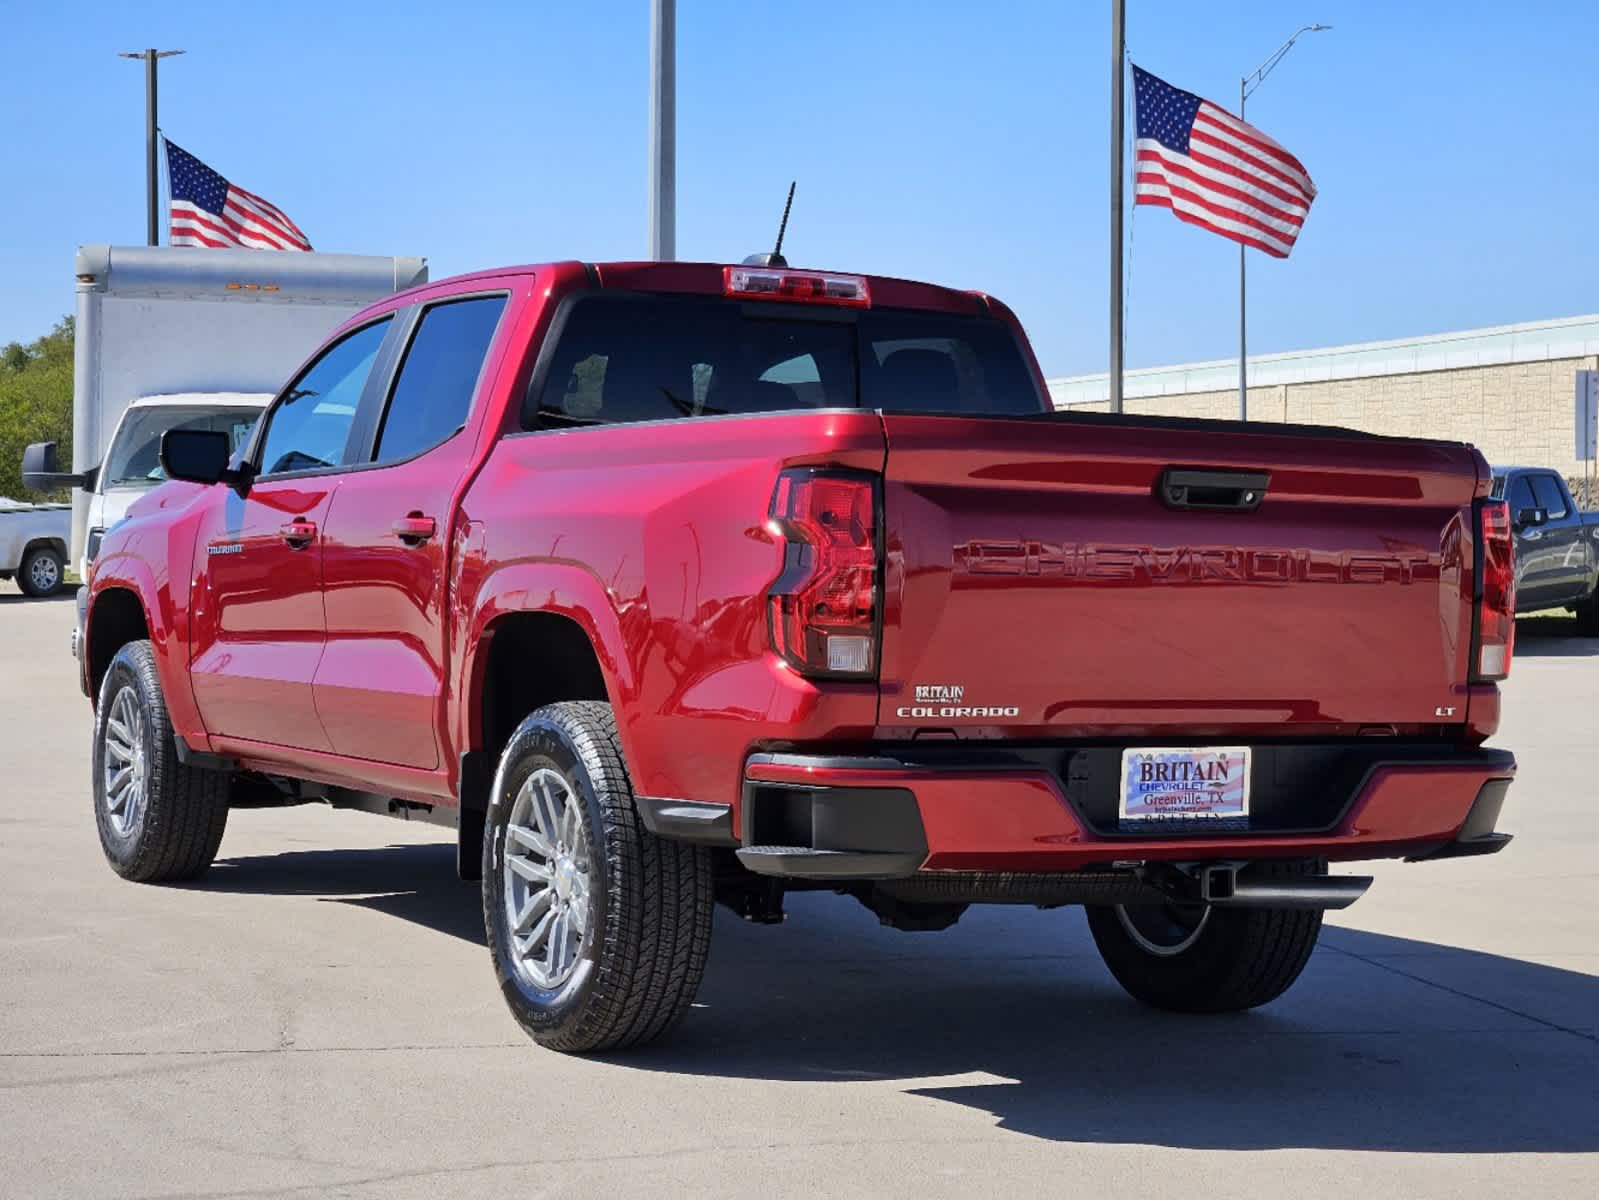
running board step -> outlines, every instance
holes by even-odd
[[[926,856],[921,853],[828,850],[802,846],[782,846],[765,845],[742,847],[736,851],[737,857],[746,868],[760,875],[810,879],[890,879],[907,877],[916,873]]]

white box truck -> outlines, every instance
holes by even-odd
[[[178,247],[116,247],[86,244],[78,250],[72,471],[59,472],[52,442],[28,448],[23,482],[35,488],[74,487],[70,555],[84,574],[103,532],[123,516],[131,503],[162,479],[158,451],[163,432],[179,425],[227,430],[240,443],[272,395],[336,324],[370,302],[428,280],[425,258]]]
[[[27,447],[22,482],[37,491],[73,487],[70,558],[84,578],[105,531],[122,518],[132,503],[164,478],[159,462],[160,440],[167,429],[179,426],[225,430],[241,445],[262,410],[295,369],[339,322],[375,300],[428,281],[426,258],[179,247],[118,247],[85,244],[77,253],[72,471],[60,472],[53,442]],[[85,592],[79,588],[79,622],[71,643],[77,653]]]

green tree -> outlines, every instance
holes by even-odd
[[[18,499],[37,499],[23,489],[20,476],[21,454],[31,442],[56,441],[60,444],[60,462],[70,464],[73,386],[73,318],[69,316],[59,321],[51,331],[26,346],[15,342],[0,350],[0,495]]]

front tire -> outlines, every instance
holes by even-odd
[[[16,577],[19,588],[25,594],[34,598],[45,598],[56,594],[65,582],[65,564],[61,555],[51,547],[41,546],[28,551],[24,556],[19,566]]]
[[[1599,590],[1595,593],[1573,607],[1576,620],[1576,631],[1578,635],[1590,637],[1599,636]]]
[[[1193,1013],[1241,1011],[1267,1003],[1283,994],[1300,976],[1318,940],[1323,914],[1318,910],[1219,908],[1199,903],[1131,906],[1090,906],[1087,911],[1090,929],[1104,962],[1122,987],[1137,1000],[1161,1009]],[[1289,862],[1256,865],[1253,877],[1276,878],[1314,873],[1320,864]]]
[[[93,759],[95,816],[105,857],[119,876],[139,882],[170,882],[197,878],[209,868],[222,839],[228,812],[229,776],[224,772],[192,768],[180,762],[157,671],[151,642],[143,639],[125,644],[114,657],[101,684],[94,734]]]
[[[538,709],[515,730],[501,756],[490,800],[483,851],[482,893],[487,941],[503,994],[518,1023],[543,1047],[580,1054],[643,1044],[665,1033],[687,1010],[703,977],[711,932],[713,885],[709,852],[703,847],[659,839],[644,828],[636,808],[610,705],[596,702],[565,702]]]

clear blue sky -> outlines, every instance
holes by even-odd
[[[190,52],[162,65],[162,124],[175,141],[292,214],[321,250],[427,254],[435,277],[504,262],[643,257],[646,246],[647,0],[528,3],[282,3],[250,10],[172,0],[159,4],[25,4],[5,17],[9,44],[0,89],[8,143],[0,215],[0,342],[31,339],[73,306],[71,258],[78,242],[143,242],[143,68],[114,54],[152,44]],[[1104,370],[1107,334],[1108,1],[679,0],[679,256],[728,261],[769,245],[789,178],[800,179],[787,250],[795,263],[924,278],[994,292],[1020,312],[1049,375]],[[1302,22],[1337,26],[1303,40],[1250,104],[1249,118],[1305,161],[1321,191],[1292,258],[1282,263],[1251,252],[1251,349],[1262,352],[1593,312],[1599,249],[1588,214],[1599,199],[1595,140],[1599,4],[1221,0],[1199,7],[1162,0],[1129,0],[1129,49],[1140,66],[1232,108],[1239,79]],[[1135,216],[1127,334],[1129,366],[1226,357],[1236,350],[1236,247],[1147,207]]]

